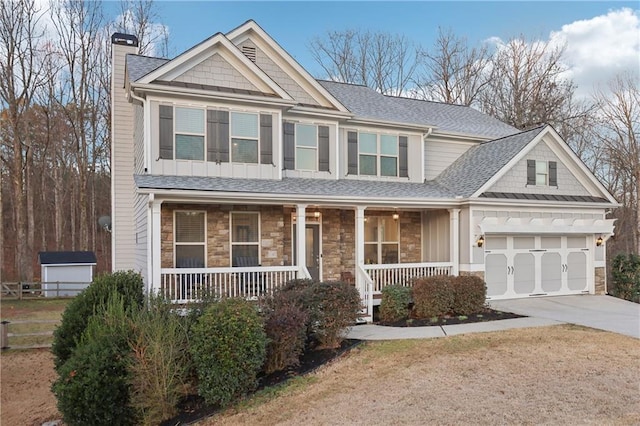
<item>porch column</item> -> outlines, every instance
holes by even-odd
[[[452,275],[459,275],[459,217],[460,209],[449,209],[450,217],[450,260],[452,263]]]
[[[364,214],[366,207],[362,206],[357,206],[355,212],[355,260],[356,268],[364,265]],[[356,277],[359,275],[356,269]]]
[[[301,277],[310,278],[307,273],[306,268],[306,205],[302,204],[298,204],[296,207],[296,249],[297,257],[296,261]]]
[[[148,230],[151,248],[148,258],[151,263],[148,270],[151,276],[149,277],[151,281],[150,286],[153,293],[158,294],[161,288],[161,214],[161,202],[155,199],[153,195],[151,195],[149,200],[151,213],[150,229]]]

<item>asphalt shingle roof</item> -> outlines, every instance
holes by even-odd
[[[135,175],[135,182],[138,188],[157,189],[200,190],[206,191],[269,194],[279,194],[285,196],[313,196],[363,198],[372,200],[379,199],[433,199],[450,198],[452,193],[434,182],[418,183],[369,181],[346,179],[335,180],[331,179],[285,178],[281,180],[225,178],[213,177],[146,175]]]
[[[518,153],[548,126],[544,125],[533,129],[503,138],[485,142],[477,145],[468,150],[438,176],[435,181],[439,184],[449,189],[459,196],[469,197],[500,170]]]
[[[358,118],[388,121],[418,125],[434,126],[439,130],[492,138],[504,137],[519,132],[519,130],[470,107],[399,97],[385,96],[366,86],[319,80],[317,81],[336,98],[351,112]]]
[[[168,62],[170,59],[151,57],[133,54],[126,54],[126,65],[128,72],[130,81],[136,81]]]
[[[97,260],[94,252],[90,251],[58,251],[54,252],[40,252],[38,253],[40,264],[95,264]]]

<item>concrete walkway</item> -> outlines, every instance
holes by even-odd
[[[510,319],[478,323],[422,327],[390,327],[367,324],[352,327],[347,334],[348,338],[366,340],[418,339],[450,336],[460,334],[496,331],[518,328],[535,327],[571,323],[618,333],[634,337],[640,338],[640,305],[609,296],[589,295],[542,297],[534,298],[491,301],[490,305],[494,309],[528,316],[524,318]]]
[[[491,301],[490,304],[493,309],[515,313],[532,317],[546,319],[575,324],[613,332],[633,337],[640,338],[640,304],[627,301],[610,296],[600,295],[573,295],[569,296],[545,297]]]

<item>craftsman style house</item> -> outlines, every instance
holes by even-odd
[[[618,204],[551,127],[542,126],[522,132],[468,107],[385,96],[363,86],[316,80],[252,20],[229,32],[216,34],[171,60],[138,55],[136,37],[120,34],[113,35],[112,120],[112,164],[113,268],[142,271],[148,291],[158,291],[177,302],[188,302],[206,290],[218,294],[254,297],[296,277],[350,281],[359,289],[368,316],[375,297],[385,285],[409,283],[412,277],[439,274],[474,274],[485,278],[490,299],[605,292],[605,242],[613,232],[613,223],[605,214]]]

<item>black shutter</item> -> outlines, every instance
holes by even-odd
[[[272,114],[260,114],[260,164],[273,164],[272,153],[272,142],[273,138],[272,127]]]
[[[207,110],[207,161],[215,162],[219,162],[219,147],[218,149],[219,142],[217,138],[217,129],[218,119],[216,110]]]
[[[358,141],[357,132],[353,132],[349,131],[347,139],[348,141],[348,174],[358,174]]]
[[[399,136],[399,177],[408,177],[408,137],[404,136]]]
[[[229,111],[217,110],[217,129],[216,136],[218,155],[218,162],[229,162]]]
[[[293,170],[295,167],[295,123],[285,122],[283,124],[283,131],[284,135],[283,139],[284,149],[284,170]]]
[[[554,161],[549,161],[548,165],[549,171],[549,186],[558,186],[557,179],[557,163]]]
[[[527,160],[527,185],[535,185],[536,183],[536,164],[535,160]]]
[[[173,159],[173,141],[174,137],[173,132],[173,106],[161,105],[159,107],[159,159]]]
[[[330,171],[330,161],[329,134],[329,126],[318,126],[318,167],[319,171]]]

